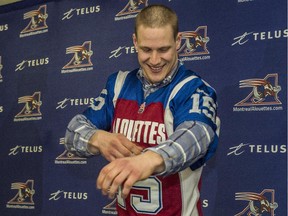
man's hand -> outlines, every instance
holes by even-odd
[[[121,197],[126,198],[130,191],[132,187],[137,181],[146,179],[153,174],[162,172],[165,168],[164,160],[160,155],[154,152],[150,151],[146,151],[145,153],[135,156],[117,159],[111,162],[103,168],[99,174],[97,181],[97,188],[102,190],[102,194],[110,196],[108,197],[113,199],[120,186],[122,187]]]
[[[140,154],[142,150],[142,148],[134,143],[128,140],[125,136],[121,134],[111,133],[101,130],[97,130],[97,132],[93,135],[89,141],[89,150],[93,153],[99,151],[100,151],[103,156],[109,161],[112,161],[118,158],[128,157],[131,156]]]

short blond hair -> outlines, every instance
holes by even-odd
[[[158,4],[153,4],[155,5],[150,5],[141,10],[141,11],[137,16],[135,20],[135,27],[134,32],[135,30],[135,34],[137,37],[137,31],[138,27],[142,25],[145,27],[155,28],[162,27],[167,25],[171,25],[173,32],[174,38],[176,39],[177,38],[178,30],[178,19],[177,15],[173,10],[166,6]]]

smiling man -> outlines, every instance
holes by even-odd
[[[133,40],[138,56],[140,67],[132,71],[120,72],[111,75],[95,103],[81,114],[76,115],[70,122],[66,132],[65,145],[68,150],[82,156],[88,157],[100,154],[110,162],[101,170],[97,179],[97,188],[102,190],[103,194],[113,198],[117,196],[117,210],[119,216],[136,215],[184,216],[195,216],[202,215],[200,200],[200,182],[203,164],[215,153],[217,147],[220,123],[217,114],[216,94],[213,88],[192,71],[185,69],[184,65],[178,60],[177,50],[180,46],[181,36],[178,32],[178,19],[174,11],[164,5],[150,5],[142,10],[136,18]]]
[[[145,78],[152,83],[156,83],[160,82],[165,79],[170,72],[177,66],[178,61],[177,49],[179,49],[181,41],[181,37],[178,32],[177,17],[173,16],[174,15],[168,13],[164,16],[155,8],[150,11],[155,16],[152,16],[148,13],[140,13],[136,19],[135,30],[133,37],[134,46],[138,52],[138,60],[141,67],[144,73]],[[170,23],[164,24],[167,19]]]

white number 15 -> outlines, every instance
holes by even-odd
[[[191,97],[193,101],[192,104],[192,109],[189,110],[189,113],[197,113],[201,114],[201,113],[205,114],[208,118],[212,120],[213,123],[217,122],[216,121],[216,106],[214,101],[211,97],[207,96],[202,96],[202,106],[200,103],[200,94],[193,94]],[[202,108],[201,110],[200,108],[200,104]]]

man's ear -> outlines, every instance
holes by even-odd
[[[138,51],[137,40],[136,35],[134,32],[132,36],[133,40],[133,43],[136,50],[137,51]]]
[[[178,33],[176,39],[176,48],[179,49],[181,44],[181,37],[182,37],[181,33]]]

